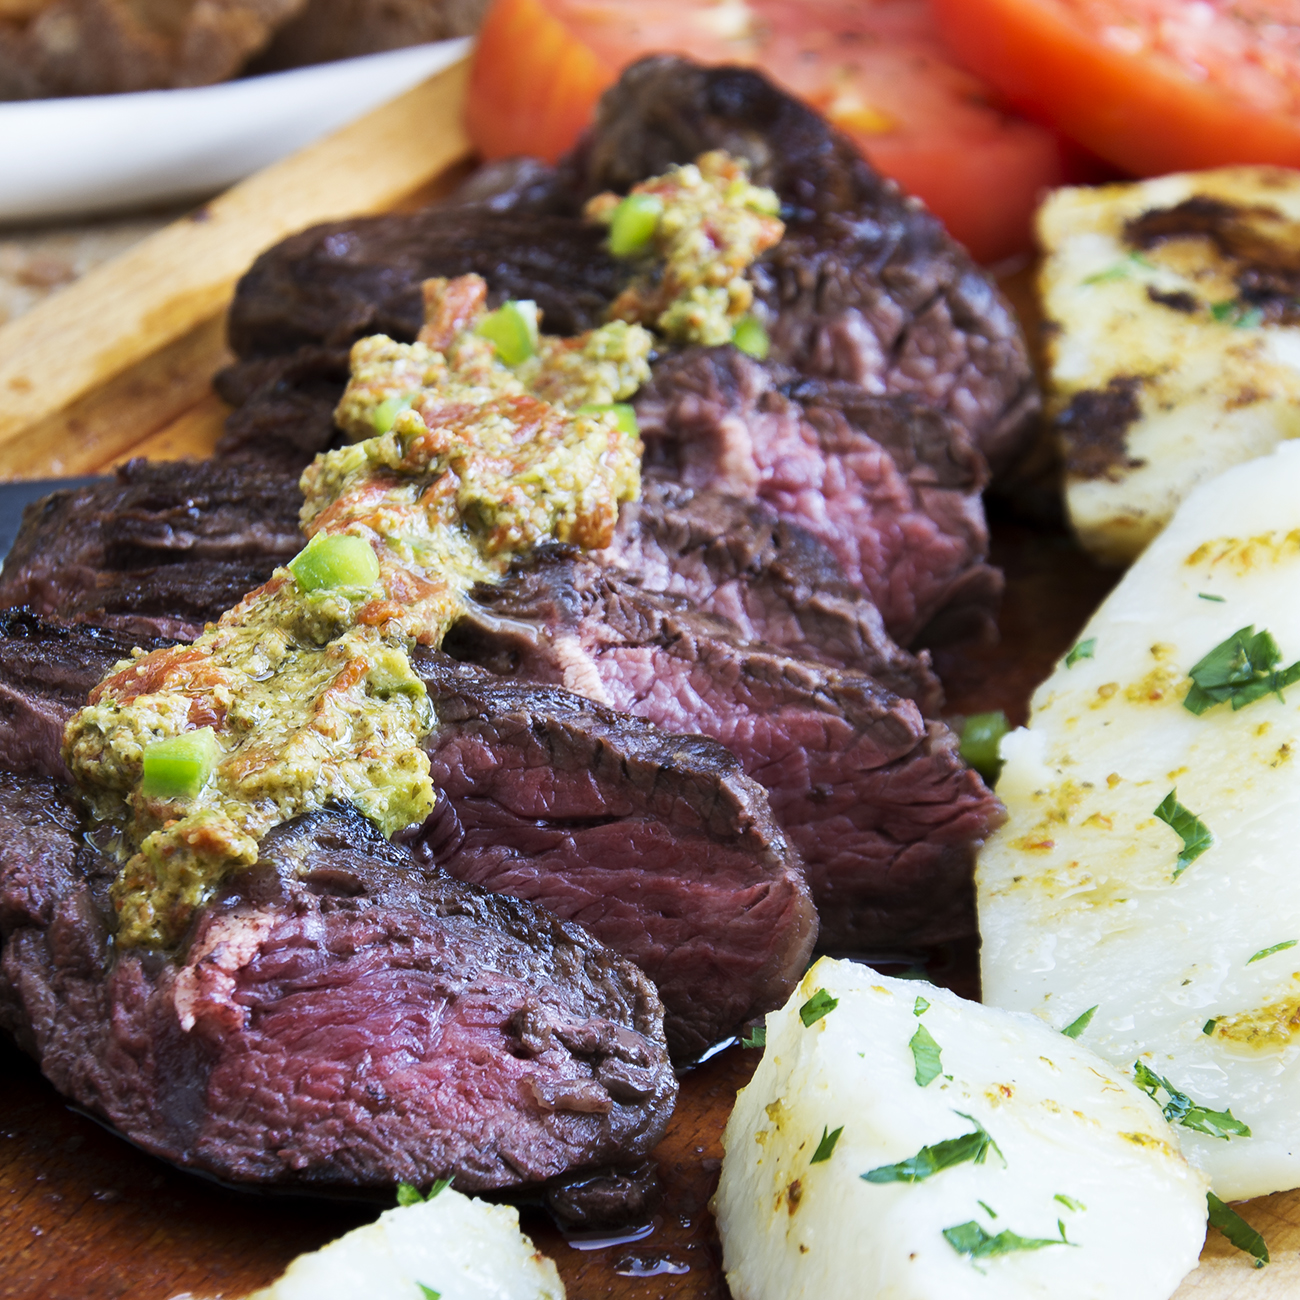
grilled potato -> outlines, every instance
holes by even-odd
[[[1038,235],[1046,255],[1039,280],[1047,326],[1048,411],[1062,439],[1069,516],[1084,547],[1105,562],[1128,563],[1152,540],[1192,488],[1235,464],[1267,453],[1282,440],[1300,435],[1300,172],[1259,166],[1174,175],[1133,184],[1058,190],[1038,215]]]

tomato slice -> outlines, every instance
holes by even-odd
[[[981,262],[999,259],[1029,246],[1031,214],[1041,191],[1066,179],[1065,149],[1056,133],[997,109],[985,84],[957,65],[936,34],[928,0],[721,0],[703,4],[682,0],[497,0],[483,24],[470,83],[467,118],[472,140],[489,159],[527,152],[552,161],[574,143],[600,94],[629,62],[651,51],[681,52],[706,62],[740,63],[759,67],[787,89],[801,96],[852,137],[873,165],[924,201]]]
[[[1300,9],[1295,0],[932,0],[943,32],[965,63],[1000,88],[1010,101],[1128,172],[1144,175],[1238,163],[1300,164]]]

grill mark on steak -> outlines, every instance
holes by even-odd
[[[208,461],[153,463],[135,459],[102,481],[82,488],[57,491],[26,508],[21,528],[0,575],[0,607],[27,607],[41,615],[117,629],[126,637],[191,640],[302,547],[297,517],[301,499],[294,476],[261,466],[224,465]]]
[[[804,380],[778,387],[779,374],[729,348],[691,348],[662,363],[634,402],[644,442],[646,474],[769,504],[780,517],[809,531],[833,553],[846,579],[875,603],[891,636],[907,645],[942,616],[950,633],[991,634],[1002,578],[983,562],[988,538],[979,493],[986,481],[986,462],[959,425],[907,398],[876,398],[848,384]]]
[[[69,833],[76,821],[57,787],[0,773],[0,1019],[60,1090],[152,1154],[227,1181],[305,1188],[384,1188],[449,1176],[466,1192],[507,1187],[646,1154],[665,1128],[676,1090],[662,1034],[660,1001],[645,976],[583,932],[540,909],[424,870],[351,810],[311,814],[269,834],[256,867],[235,877],[195,924],[187,950],[174,962],[146,952],[110,950],[106,888],[114,867]]]
[[[565,686],[672,731],[704,733],[727,745],[750,776],[766,787],[774,816],[801,857],[820,917],[820,947],[856,951],[939,944],[976,934],[971,879],[976,848],[1001,820],[1001,807],[976,774],[962,764],[950,731],[863,674],[833,668],[746,640],[722,620],[694,611],[678,599],[641,590],[589,560],[559,549],[539,552],[499,585],[476,587],[473,597],[479,608],[452,628],[443,649],[457,657],[499,668],[508,663],[517,678]]]
[[[599,190],[620,190],[716,147],[749,159],[757,183],[771,186],[782,199],[787,235],[752,268],[760,312],[766,315],[775,358],[809,375],[849,381],[875,394],[907,394],[957,420],[998,470],[1017,457],[1029,435],[1039,400],[1015,316],[993,286],[927,211],[869,168],[846,137],[752,69],[702,68],[674,56],[654,56],[631,66],[603,98],[588,136],[557,168],[499,169],[471,181],[451,201],[417,214],[334,223],[297,234],[261,256],[237,288],[230,316],[230,340],[239,361],[216,381],[226,399],[243,403],[229,423],[221,454],[305,459],[336,436],[327,409],[343,390],[338,373],[343,351],[359,337],[380,331],[409,342],[420,327],[418,282],[429,275],[483,274],[495,304],[505,297],[534,298],[545,312],[545,328],[567,335],[596,325],[633,270],[603,250],[603,231],[581,221],[581,204]],[[290,422],[278,444],[273,412]]]
[[[434,783],[446,796],[464,831],[460,845],[438,863],[455,876],[544,905],[638,964],[655,982],[665,1005],[665,1030],[674,1060],[691,1060],[757,1015],[782,1003],[802,974],[816,938],[816,915],[798,859],[772,818],[764,792],[721,745],[700,735],[674,735],[554,686],[501,680],[438,653],[418,649],[411,662],[426,684],[439,723],[426,741]]]

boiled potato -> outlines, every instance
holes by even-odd
[[[385,1212],[376,1222],[352,1231],[318,1251],[298,1257],[275,1284],[256,1293],[248,1300],[430,1300],[434,1295],[442,1300],[564,1300],[565,1291],[552,1260],[540,1253],[520,1230],[517,1210],[459,1194],[448,1187],[429,1200]]]
[[[1158,1107],[1119,1071],[1035,1019],[984,1007],[922,982],[890,979],[852,962],[822,959],[809,971],[788,1004],[767,1017],[765,1054],[750,1085],[741,1092],[724,1136],[725,1157],[715,1203],[727,1277],[735,1300],[859,1300],[937,1300],[1093,1297],[1164,1300],[1197,1261],[1206,1221],[1206,1179],[1185,1161]]]
[[[1034,695],[1028,728],[1003,738],[1004,767],[997,789],[1010,818],[979,853],[977,879],[985,1001],[1031,1013],[1058,1029],[1097,1007],[1080,1041],[1126,1072],[1139,1062],[1197,1108],[1178,1127],[1181,1146],[1225,1201],[1300,1186],[1300,878],[1297,868],[1297,811],[1300,807],[1300,684],[1284,686],[1300,647],[1300,443],[1286,443],[1269,456],[1235,468],[1194,492],[1081,633],[1078,645]],[[1233,672],[1243,680],[1214,687],[1220,701],[1189,694]],[[1163,1106],[1184,1107],[1163,1084],[1154,1090]]]

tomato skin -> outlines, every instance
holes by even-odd
[[[986,104],[983,86],[944,51],[923,0],[748,0],[756,22],[749,34],[720,33],[708,20],[711,6],[672,0],[496,0],[483,25],[471,74],[466,121],[475,146],[489,159],[527,153],[552,162],[576,142],[600,95],[626,64],[651,51],[670,49],[692,53],[705,62],[754,64],[791,92],[800,95],[849,135],[874,166],[922,199],[978,261],[994,262],[1031,246],[1031,215],[1042,190],[1071,179],[1060,137],[1031,122],[1008,118]]]
[[[1300,121],[1284,114],[1269,114],[1244,103],[1211,82],[1182,77],[1163,64],[1111,48],[1045,0],[931,0],[944,36],[965,64],[999,88],[1016,107],[1053,126],[1108,161],[1129,172],[1146,176],[1239,163],[1268,163],[1300,167]]]
[[[588,124],[601,93],[616,80],[617,74],[536,0],[497,0],[486,16],[477,41],[465,109],[467,130],[478,151],[488,160],[528,154],[553,163],[572,146]]]

